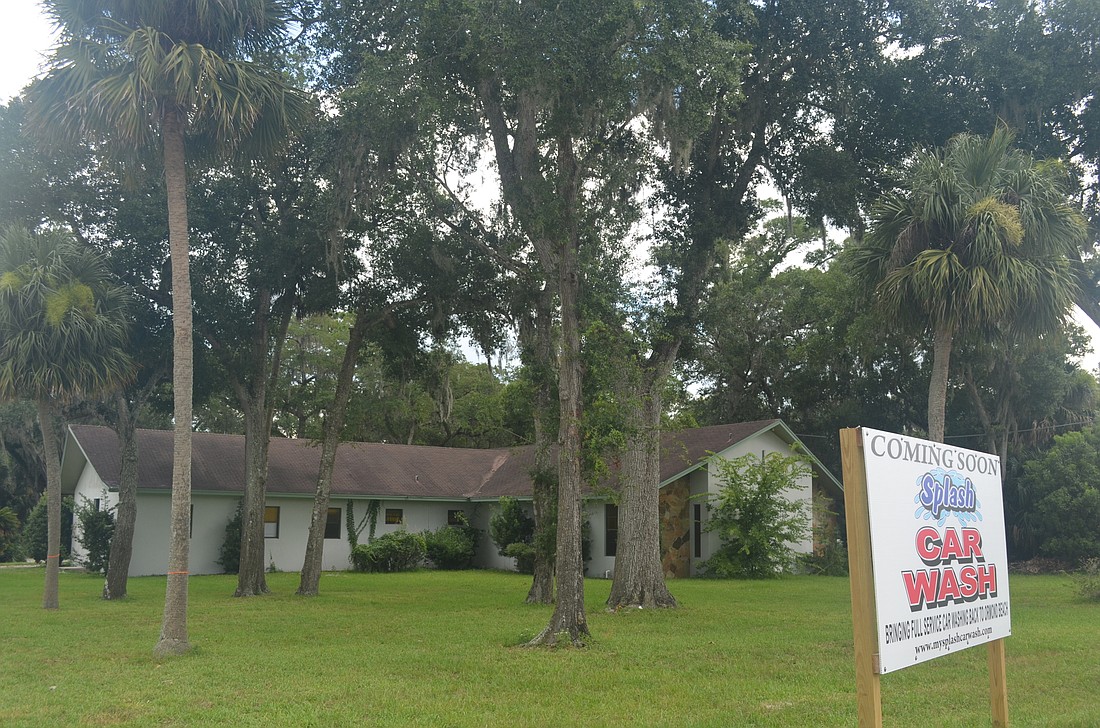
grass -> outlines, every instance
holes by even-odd
[[[164,578],[132,579],[128,599],[114,604],[100,600],[101,579],[83,574],[61,574],[61,611],[41,610],[42,570],[0,568],[0,725],[329,726],[390,725],[449,726],[853,726],[856,722],[848,580],[805,576],[766,582],[684,580],[671,585],[683,607],[672,611],[608,614],[602,608],[610,583],[592,579],[586,584],[592,640],[586,649],[530,650],[515,646],[546,624],[550,609],[522,604],[528,577],[494,572],[421,572],[391,575],[335,573],[323,575],[320,598],[295,598],[297,574],[269,574],[272,597],[233,599],[234,577],[212,576],[191,578],[190,634],[195,649],[187,656],[158,662],[152,656],[163,609]],[[1068,577],[1012,577],[1013,635],[1007,643],[1010,715],[1016,726],[1099,726],[1100,606],[1079,600]],[[984,648],[978,647],[882,677],[885,725],[983,726],[990,723]]]

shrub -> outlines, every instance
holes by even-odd
[[[20,543],[20,524],[17,514],[9,507],[0,508],[0,562],[17,561],[23,559],[23,552]]]
[[[1092,558],[1084,561],[1079,571],[1074,576],[1075,585],[1080,596],[1088,601],[1100,601],[1100,558]]]
[[[77,540],[85,553],[80,563],[88,572],[106,574],[109,560],[110,546],[114,530],[115,520],[113,510],[107,507],[97,508],[95,504],[86,498],[82,498],[82,502],[75,510],[75,516],[81,527]]]
[[[22,548],[25,554],[36,561],[45,561],[47,554],[48,537],[47,508],[47,498],[44,493],[28,516],[23,530],[22,543]],[[69,557],[72,539],[73,501],[71,497],[62,498],[61,521],[60,557],[63,561]]]
[[[356,546],[352,551],[350,557],[355,570],[360,571],[389,573],[412,570],[424,559],[426,550],[424,539],[421,535],[404,531],[396,531],[382,536],[369,543]]]
[[[507,546],[501,555],[515,558],[517,571],[523,574],[534,574],[535,547],[529,543],[516,542]]]
[[[1042,457],[1025,462],[1023,479],[1019,485],[1035,504],[1035,526],[1040,555],[1074,564],[1080,564],[1091,558],[1100,558],[1100,427],[1092,425],[1079,432],[1066,433],[1055,438],[1055,443]]]
[[[239,573],[241,535],[243,515],[241,501],[238,501],[234,514],[227,523],[223,542],[220,549],[220,555],[216,562],[223,568],[224,573],[234,574]]]
[[[534,523],[515,498],[506,496],[499,498],[500,509],[490,517],[489,534],[500,555],[515,557],[517,568],[521,573],[533,573],[534,551],[533,543],[534,533]]]
[[[703,564],[706,573],[711,576],[745,578],[770,578],[789,570],[793,563],[793,551],[788,544],[803,540],[811,520],[803,504],[789,500],[784,493],[795,487],[797,479],[809,474],[809,468],[801,458],[772,452],[762,457],[749,454],[732,460],[711,457],[710,462],[722,484],[710,507],[706,530],[718,533],[721,543],[714,555]]]
[[[437,569],[449,570],[466,569],[471,567],[475,558],[477,545],[481,532],[467,524],[460,526],[444,526],[434,531],[425,531],[423,535],[427,557]]]

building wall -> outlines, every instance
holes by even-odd
[[[498,547],[493,542],[489,533],[489,522],[492,516],[500,510],[498,502],[482,502],[473,504],[473,516],[470,524],[483,531],[478,546],[475,562],[479,567],[512,571],[516,570],[515,558],[503,556],[498,553]],[[533,517],[530,501],[521,504],[529,517]]]
[[[462,510],[472,525],[484,532],[479,542],[477,564],[484,567],[515,570],[514,559],[500,556],[488,535],[488,519],[498,508],[496,504],[461,501],[382,500],[374,534],[379,536],[403,529],[416,532],[435,529],[446,525],[450,510]],[[196,492],[192,494],[190,569],[191,574],[216,574],[224,571],[217,562],[224,539],[226,526],[235,513],[240,496],[236,494],[216,494]],[[130,567],[130,576],[159,575],[167,572],[171,501],[169,492],[139,492],[137,500],[138,517],[135,529],[135,546]],[[299,571],[303,563],[313,504],[312,497],[269,495],[265,505],[279,507],[278,537],[265,538],[265,563],[280,571]],[[350,546],[347,541],[346,518],[347,498],[333,497],[329,508],[340,508],[340,534],[338,539],[326,539],[324,545],[323,570],[343,570],[349,568]],[[117,505],[117,493],[108,491],[92,467],[85,465],[74,490],[74,501],[101,499],[101,506],[112,508]],[[352,505],[356,523],[361,524],[367,512],[368,499],[355,498]],[[401,524],[385,523],[387,510],[400,510]],[[74,536],[74,556],[79,558],[83,555]],[[368,526],[364,525],[359,541],[366,542]],[[74,523],[74,534],[80,526]]]
[[[75,506],[79,507],[85,499],[92,502],[99,498],[101,508],[114,508],[117,504],[117,494],[109,492],[105,485],[92,468],[85,466],[74,489],[73,497]],[[85,551],[80,544],[81,530],[79,520],[74,517],[72,536],[71,553],[74,560],[78,563],[82,561],[85,555]]]
[[[662,489],[661,502],[663,564],[667,577],[701,574],[701,565],[720,546],[717,533],[700,533],[700,556],[695,555],[695,528],[706,526],[707,514],[705,494],[717,494],[721,482],[703,466]],[[402,529],[413,531],[433,530],[447,524],[448,510],[463,510],[471,524],[482,531],[475,563],[481,567],[515,570],[514,559],[500,556],[488,533],[489,518],[499,508],[495,502],[395,500],[381,502],[376,529],[376,537]],[[190,569],[193,574],[222,573],[217,563],[227,524],[235,511],[240,495],[194,493]],[[167,570],[170,494],[142,492],[138,497],[138,517],[130,575],[164,574]],[[279,537],[265,539],[265,563],[280,571],[300,571],[303,562],[313,502],[312,497],[269,495],[266,505],[279,507]],[[589,525],[591,559],[586,564],[586,575],[594,577],[612,576],[615,557],[607,555],[606,501],[592,499],[584,503],[583,514]],[[325,540],[323,568],[327,570],[348,569],[350,552],[345,525],[347,498],[333,497],[329,507],[340,509],[340,538]],[[719,453],[727,459],[765,452],[790,453],[790,446],[770,431]],[[104,494],[104,485],[90,466],[85,467],[75,488],[75,500],[101,498],[109,508],[117,504],[117,493]],[[790,495],[810,509],[812,501],[812,479],[806,475]],[[353,499],[356,523],[361,523],[367,509],[367,498]],[[386,524],[386,510],[400,508],[402,523]],[[809,532],[794,548],[807,553],[812,547],[812,536]],[[701,524],[695,525],[695,504],[700,505]],[[365,527],[359,541],[368,540]],[[74,543],[74,555],[80,556],[78,544]]]

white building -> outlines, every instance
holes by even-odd
[[[422,531],[453,523],[461,512],[472,525],[486,532],[479,547],[478,566],[514,569],[513,559],[500,556],[487,535],[489,519],[502,495],[531,500],[532,446],[487,450],[347,442],[339,447],[334,473],[323,564],[328,571],[350,568],[345,509],[352,507],[357,523],[366,514],[370,500],[380,501],[375,536],[400,529]],[[791,497],[810,506],[815,491],[841,502],[841,484],[815,459],[781,420],[768,420],[669,432],[662,437],[660,509],[663,565],[667,577],[693,576],[718,546],[717,535],[705,531],[707,513],[705,493],[717,494],[719,484],[707,465],[710,454],[729,459],[747,454],[790,453],[793,445],[808,455],[814,474],[801,479]],[[229,522],[244,491],[244,436],[193,433],[190,573],[221,573],[217,561]],[[309,440],[271,438],[265,516],[266,562],[281,571],[299,571],[303,563],[321,449]],[[168,561],[172,436],[170,431],[139,430],[138,497],[131,576],[166,573]],[[62,492],[112,508],[117,502],[120,460],[116,434],[106,427],[70,426],[62,463]],[[591,496],[584,503],[592,541],[588,575],[612,574],[617,531],[617,507],[605,497]],[[812,547],[809,535],[795,549],[807,553]],[[73,555],[80,558],[79,544],[73,543]]]

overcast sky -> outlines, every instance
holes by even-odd
[[[53,43],[50,23],[41,11],[37,0],[5,0],[0,22],[0,101],[5,103],[16,94],[39,72],[44,56]]]

